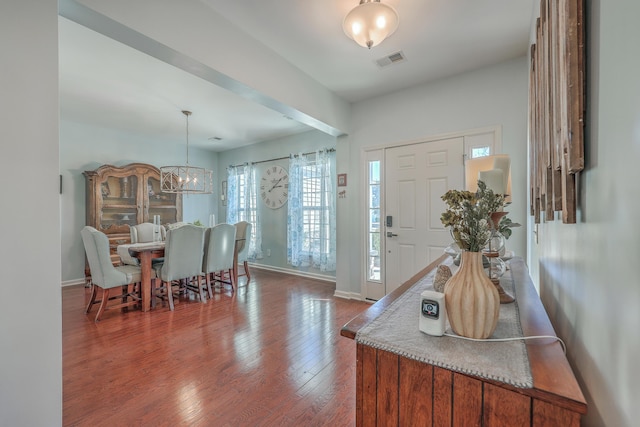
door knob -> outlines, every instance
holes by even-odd
[[[395,237],[399,235],[393,233],[389,231],[388,231],[386,235],[388,236],[386,237]]]

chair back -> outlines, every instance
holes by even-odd
[[[160,276],[162,280],[166,282],[179,279],[201,275],[202,271],[202,263],[204,252],[204,246],[205,228],[192,225],[182,225],[184,226],[167,231],[165,249],[164,262],[160,271]]]
[[[219,224],[215,226],[207,229],[205,239],[205,250],[202,269],[204,273],[209,273],[232,269],[234,255],[236,236],[236,227],[231,224]]]
[[[117,269],[112,263],[110,255],[109,242],[108,238],[105,234],[90,226],[86,226],[81,230],[81,234],[91,273],[92,282],[97,285],[105,289],[128,284],[132,282],[133,276]]]
[[[131,243],[145,243],[154,241],[155,224],[147,222],[145,223],[138,224],[130,227],[130,233]],[[165,240],[166,236],[166,230],[164,226],[160,225],[160,234],[161,240]]]
[[[236,238],[238,241],[238,245],[237,249],[238,253],[237,262],[245,262],[248,258],[251,236],[252,227],[251,223],[246,221],[242,221],[235,224],[237,230],[236,234]]]

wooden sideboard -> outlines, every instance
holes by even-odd
[[[527,340],[527,349],[533,382],[533,388],[519,388],[500,382],[462,374],[358,343],[356,366],[356,426],[362,426],[542,426],[557,426],[568,427],[579,426],[581,415],[587,412],[586,402],[559,342],[543,345]],[[525,336],[556,335],[531,280],[524,262],[520,259],[510,263],[514,279],[521,324]],[[340,334],[354,340],[358,331],[385,311],[396,299],[444,260],[445,255],[428,266],[401,286],[345,325]]]

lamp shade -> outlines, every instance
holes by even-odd
[[[361,46],[370,48],[379,44],[385,39],[396,31],[399,23],[398,13],[391,6],[381,3],[380,0],[362,0],[361,3],[348,13],[345,18],[343,24],[343,28],[346,34]]]
[[[161,191],[167,193],[182,193],[205,194],[210,194],[213,192],[212,181],[212,171],[204,168],[187,165],[178,166],[163,166],[160,168],[161,172]]]
[[[505,203],[511,203],[511,186],[510,157],[505,154],[486,156],[469,159],[465,162],[465,184],[466,190],[473,192],[477,192],[477,181],[482,178],[487,185],[487,187],[496,193],[505,194]]]
[[[179,166],[161,166],[160,171],[161,191],[167,193],[183,193],[210,194],[213,192],[212,181],[212,171],[201,167],[189,166],[189,117],[192,113],[186,110],[182,111],[186,118],[186,164]]]

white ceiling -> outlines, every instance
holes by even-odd
[[[257,0],[231,1],[227,0],[199,0],[348,102],[357,102],[419,84],[483,67],[527,54],[533,0],[382,0],[396,9],[400,17],[399,29],[380,45],[368,50],[359,46],[342,32],[342,19],[357,4],[358,0],[279,0],[275,1]],[[220,151],[306,131],[311,129],[264,106],[252,102],[190,74],[66,19],[60,17],[60,98],[62,119],[147,135],[168,143],[185,143],[185,120],[180,110],[187,109],[191,111],[189,145]],[[375,60],[402,50],[406,60],[380,69]],[[212,137],[221,137],[222,141],[211,141]]]

